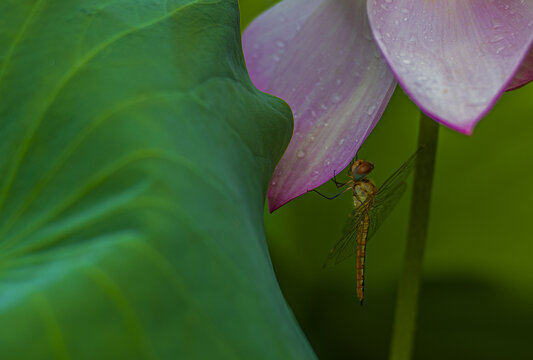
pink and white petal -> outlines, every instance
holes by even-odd
[[[514,90],[523,86],[527,84],[533,80],[533,47],[531,47],[528,54],[524,60],[523,60],[521,65],[517,72],[514,76],[512,80],[507,84],[506,91]]]
[[[515,0],[471,0],[449,1],[405,0],[368,0],[368,14],[375,39],[401,85],[415,103],[425,112],[436,120],[460,132],[470,134],[479,120],[487,113],[503,92],[528,52],[533,41],[533,1]]]
[[[275,171],[268,193],[269,205],[271,211],[329,180],[349,163],[382,114],[396,84],[393,74],[383,59],[373,40],[366,13],[365,0],[325,0],[300,24],[287,17],[283,26],[299,29],[291,39],[284,38],[284,52],[274,59],[276,64],[269,76],[259,77],[256,81],[254,70],[250,71],[254,83],[258,81],[260,89],[283,99],[291,106],[295,122],[293,138]],[[269,36],[255,28],[255,37],[245,39],[244,51],[248,60],[255,49],[267,48],[269,42],[277,41],[275,37]],[[280,25],[275,16],[266,13],[258,19],[266,30]],[[258,63],[256,58],[248,68],[252,68]],[[264,52],[263,56],[272,56],[270,52]]]
[[[257,88],[262,91],[266,92],[272,75],[284,54],[287,48],[308,18],[324,0],[286,0],[277,4],[263,13],[248,26],[243,33],[242,38],[242,44],[247,67],[250,77]]]

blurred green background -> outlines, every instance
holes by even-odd
[[[441,126],[440,131],[429,235],[424,264],[424,273],[415,348],[415,359],[533,359],[533,83],[518,90],[505,94],[487,116],[478,124],[473,135],[468,137]],[[387,359],[390,339],[397,281],[401,270],[406,236],[410,193],[406,195],[387,221],[369,243],[367,253],[365,304],[362,308],[356,299],[355,286],[355,261],[348,260],[338,266],[323,270],[322,265],[330,247],[338,240],[346,217],[352,206],[349,194],[329,202],[312,192],[293,201],[272,214],[264,213],[271,257],[281,288],[296,317],[320,359]],[[383,117],[360,151],[361,157],[375,163],[374,179],[379,186],[415,150],[419,115],[417,108],[398,87]],[[276,2],[265,0],[240,0],[243,28],[262,10]],[[333,194],[336,190],[333,184],[327,184],[318,189],[324,193]]]

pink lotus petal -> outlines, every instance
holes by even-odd
[[[285,0],[261,14],[261,16],[254,20],[245,30],[242,37],[243,49],[249,74],[255,86],[260,90],[264,92],[268,92],[268,85],[271,80],[271,77],[278,65],[286,50],[293,42],[294,37],[301,31],[303,25],[307,19],[317,8],[324,0]]]
[[[368,13],[375,38],[384,55],[401,85],[419,107],[438,121],[463,133],[470,134],[478,120],[487,113],[498,98],[518,68],[533,42],[533,0],[456,0],[452,1],[402,0],[368,0]]]
[[[533,81],[533,47],[531,47],[528,54],[522,63],[519,69],[511,81],[507,84],[506,91],[513,90],[521,87],[532,81]]]
[[[274,173],[268,193],[270,211],[274,210],[296,197],[314,188],[330,179],[347,165],[377,122],[390,98],[396,83],[392,73],[382,58],[373,40],[367,18],[364,0],[325,0],[318,6],[311,6],[309,0],[286,0],[253,22],[243,35],[243,46],[250,75],[255,84],[264,91],[284,99],[291,106],[295,121],[294,133],[290,144]],[[289,19],[288,12],[279,9],[290,4],[295,6],[289,14],[298,15]],[[285,15],[285,22],[279,22],[281,14]],[[278,53],[272,50],[277,45],[281,49]]]

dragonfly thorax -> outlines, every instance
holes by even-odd
[[[355,182],[353,186],[353,199],[355,208],[357,208],[370,198],[373,199],[377,191],[376,187],[372,181],[367,179],[363,179],[363,180]]]

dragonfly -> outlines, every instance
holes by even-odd
[[[364,281],[366,246],[367,242],[374,234],[401,198],[407,187],[406,180],[414,166],[416,158],[422,148],[420,148],[378,188],[373,181],[367,178],[374,168],[373,164],[364,160],[355,160],[349,169],[348,175],[349,179],[346,183],[337,183],[336,176],[332,179],[338,188],[345,187],[343,191],[333,197],[329,198],[317,191],[321,196],[331,200],[348,191],[352,190],[354,209],[349,215],[343,230],[341,238],[330,251],[325,263],[324,267],[337,264],[356,254],[356,284],[357,296],[362,306],[364,297]]]

